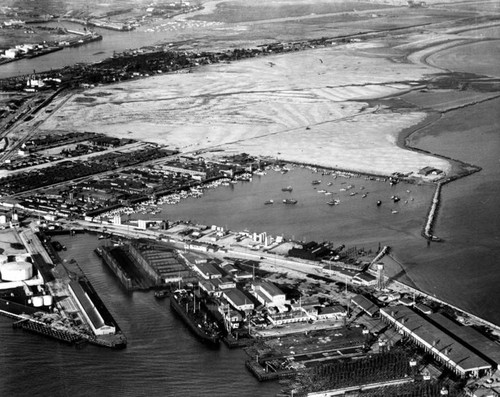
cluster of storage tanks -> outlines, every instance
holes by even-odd
[[[28,301],[28,303],[35,307],[52,306],[53,302],[53,297],[50,295],[33,295]]]
[[[33,276],[33,264],[26,261],[27,257],[22,255],[15,257],[15,261],[8,261],[8,257],[6,255],[0,254],[0,277],[4,282],[23,281],[31,279]]]
[[[29,254],[23,254],[8,258],[8,255],[0,254],[0,274],[1,282],[16,282],[30,280],[33,276],[33,263],[28,262]],[[29,298],[27,303],[35,307],[48,307],[53,305],[53,296],[46,294],[42,286],[38,285],[34,295],[28,285],[24,284],[25,294]]]

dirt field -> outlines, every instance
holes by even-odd
[[[228,64],[218,64],[192,69],[192,73],[160,76],[92,89],[75,96],[42,125],[42,131],[92,131],[168,145],[187,153],[207,152],[215,148],[231,152],[241,152],[330,167],[386,175],[396,172],[416,174],[421,168],[428,166],[451,172],[451,166],[447,160],[406,150],[396,145],[399,133],[420,123],[426,116],[425,104],[415,101],[414,106],[370,105],[373,100],[390,97],[398,98],[421,90],[429,76],[443,71],[426,63],[430,55],[463,42],[464,37],[457,34],[458,19],[469,15],[458,9],[452,13],[442,6],[418,8],[394,7],[398,2],[358,2],[328,3],[318,0],[294,1],[295,11],[284,13],[293,3],[276,1],[252,3],[252,11],[247,3],[205,2],[205,9],[194,15],[181,15],[173,22],[194,24],[193,37],[206,31],[214,34],[195,44],[200,49],[214,37],[222,44],[242,45],[242,39],[257,44],[267,35],[274,40],[294,37],[307,38],[382,29],[399,29],[406,26],[419,27],[410,31],[400,31],[396,34],[384,33],[385,37],[364,37],[361,41],[293,53],[255,58]],[[436,110],[465,105],[481,98],[473,93],[458,96],[450,90],[450,98],[441,90]],[[435,28],[420,28],[438,22]]]
[[[416,172],[427,165],[448,171],[449,165],[443,160],[400,149],[395,144],[399,131],[421,121],[426,115],[422,112],[399,112],[370,106],[364,101],[409,92],[413,83],[434,70],[428,67],[397,63],[364,51],[378,48],[385,52],[383,42],[369,44],[361,43],[247,60],[231,64],[212,65],[186,75],[173,75],[157,77],[87,91],[85,95],[94,97],[94,102],[82,102],[77,96],[56,113],[43,125],[43,129],[93,131],[151,141],[176,147],[185,152],[221,147],[228,150],[282,158],[291,161],[309,162],[328,167],[336,167],[388,175],[393,172]]]

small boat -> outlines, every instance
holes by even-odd
[[[396,210],[392,210],[391,212],[392,214],[396,214],[399,212]]]
[[[358,194],[357,192],[354,192],[350,193],[350,196],[354,196]]]
[[[320,193],[324,193],[328,192],[324,189],[321,189],[316,192]]]
[[[268,205],[272,204],[275,202],[271,199],[264,202],[266,203],[263,204]]]
[[[283,202],[285,204],[297,204],[298,201],[294,199],[284,199]]]
[[[313,180],[312,183],[312,185],[317,185],[321,183],[321,180]]]
[[[331,186],[333,185],[333,182],[327,182],[329,183],[326,185]]]
[[[288,186],[281,189],[283,192],[290,192],[294,189],[290,186]]]
[[[162,299],[168,296],[168,290],[159,290],[154,293],[155,298],[160,299]]]
[[[399,200],[401,199],[397,196],[393,196],[391,197],[394,203],[395,202],[401,201]]]
[[[376,205],[379,206],[383,203],[382,202],[381,200],[378,200]]]
[[[326,190],[325,195],[331,195],[334,193],[332,192],[327,191]]]
[[[362,195],[362,198],[366,198],[367,196],[367,194],[366,193]]]
[[[331,206],[337,205],[341,202],[339,201],[341,200],[335,199],[332,200],[327,202],[327,204]]]

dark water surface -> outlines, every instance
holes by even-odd
[[[274,396],[279,390],[279,383],[260,384],[247,370],[244,363],[248,356],[240,349],[230,350],[223,346],[215,350],[208,348],[197,340],[171,310],[167,299],[158,301],[154,297],[152,292],[126,292],[93,251],[94,247],[101,242],[94,235],[81,235],[77,237],[57,237],[69,249],[64,254],[66,259],[75,258],[88,276],[97,292],[110,310],[128,339],[128,347],[124,350],[113,350],[89,345],[80,350],[43,337],[12,329],[11,320],[0,317],[0,373],[0,396],[7,396],[178,396]]]

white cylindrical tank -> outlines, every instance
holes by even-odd
[[[43,306],[43,297],[41,296],[33,296],[32,299],[32,303],[34,307],[39,307]]]
[[[50,295],[44,295],[43,298],[43,305],[46,306],[51,306],[53,302],[53,297]]]
[[[17,254],[15,257],[16,262],[27,262],[31,260],[30,255],[31,254],[25,253],[23,254]]]
[[[0,267],[0,272],[2,280],[7,281],[23,281],[32,278],[33,274],[33,268],[31,263],[25,262],[10,262],[5,264]]]

